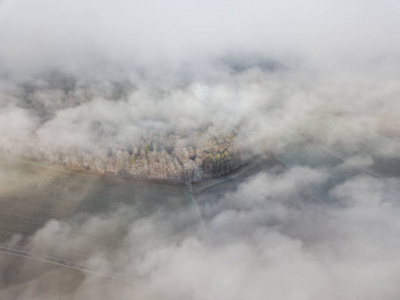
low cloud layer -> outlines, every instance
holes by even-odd
[[[400,247],[399,236],[398,203],[399,183],[397,178],[377,178],[363,174],[345,178],[343,182],[330,186],[323,198],[325,203],[316,202],[304,195],[304,191],[310,191],[332,179],[327,170],[298,167],[288,172],[274,171],[260,173],[248,179],[237,187],[237,191],[230,191],[218,196],[209,193],[199,195],[197,199],[206,233],[193,224],[193,213],[183,208],[173,213],[162,211],[146,217],[137,217],[134,207],[91,217],[79,222],[50,221],[31,238],[26,248],[35,253],[40,253],[52,257],[65,257],[88,247],[87,241],[74,233],[76,229],[93,234],[116,231],[126,228],[125,232],[114,246],[106,248],[100,246],[85,251],[89,255],[78,262],[104,273],[114,272],[130,279],[131,283],[86,274],[74,287],[64,268],[44,270],[27,261],[14,267],[12,272],[22,275],[22,283],[10,284],[2,290],[1,295],[6,298],[21,299],[82,299],[86,297],[101,299],[188,299],[262,299],[267,295],[276,299],[352,299],[356,298],[375,299],[395,299],[399,297],[398,283],[399,253]],[[1,262],[3,277],[15,260],[9,257]],[[71,287],[67,291],[60,293],[59,281]],[[41,275],[37,278],[28,278],[33,269]],[[42,288],[42,282],[54,283]]]
[[[43,160],[97,170],[101,168],[88,161],[87,157],[117,156],[119,151],[131,156],[135,147],[141,150],[152,136],[156,135],[161,148],[171,148],[169,144],[178,142],[179,148],[205,144],[208,138],[222,134],[228,135],[239,129],[237,142],[250,154],[265,152],[265,147],[274,151],[286,144],[291,131],[300,128],[322,114],[350,114],[354,117],[379,116],[378,120],[398,117],[399,106],[398,96],[399,44],[396,37],[400,27],[395,12],[400,9],[394,0],[378,4],[366,1],[351,5],[340,1],[334,5],[325,1],[310,1],[301,5],[290,0],[279,4],[241,1],[211,3],[183,2],[146,4],[127,1],[108,2],[76,1],[55,4],[46,0],[34,3],[3,1],[0,7],[0,59],[2,63],[0,83],[1,103],[0,121],[1,149]],[[392,126],[386,126],[384,134],[393,131]],[[193,137],[198,133],[204,134],[202,139]],[[172,133],[176,136],[170,140],[165,138]],[[77,153],[76,157],[64,158],[72,153]],[[183,131],[190,136],[180,136]]]
[[[397,37],[399,22],[397,16],[399,6],[396,1],[385,1],[379,4],[372,1],[362,1],[350,4],[344,1],[333,3],[329,1],[308,1],[303,4],[288,0],[277,3],[254,0],[250,1],[223,1],[213,2],[193,1],[189,3],[184,1],[143,3],[136,1],[72,1],[56,3],[44,0],[34,2],[26,1],[2,1],[1,6],[1,26],[0,37],[5,43],[1,51],[1,57],[7,69],[33,72],[50,68],[97,73],[93,66],[105,63],[105,70],[129,69],[133,66],[143,68],[145,73],[171,67],[182,67],[181,63],[196,63],[207,57],[232,52],[262,52],[274,58],[287,58],[299,56],[333,67],[340,60],[357,65],[373,59],[377,62],[389,60],[398,53],[399,45]]]
[[[141,168],[150,174],[150,167],[141,164],[140,157],[151,163],[190,170],[190,175],[171,172],[167,179],[182,182],[201,181],[205,162],[220,160],[238,162],[214,173],[219,175],[266,153],[279,163],[254,175],[229,182],[223,189],[211,188],[196,195],[197,207],[183,206],[172,212],[162,207],[152,214],[142,215],[136,206],[117,206],[106,212],[79,215],[67,220],[52,219],[30,236],[16,235],[7,243],[28,252],[75,262],[103,275],[95,275],[44,264],[37,261],[4,255],[0,257],[0,297],[7,299],[274,299],[399,299],[399,242],[400,108],[398,79],[400,74],[399,5],[397,1],[359,1],[355,3],[323,1],[244,1],[183,1],[140,3],[136,1],[18,1],[0,0],[0,148],[2,156],[14,155],[101,172],[142,176],[133,170]],[[126,281],[108,278],[105,274],[115,274]],[[101,240],[102,233],[119,238]],[[156,168],[151,178],[160,179]],[[201,154],[209,160],[196,160]],[[1,178],[10,176],[2,171]]]

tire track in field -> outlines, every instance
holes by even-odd
[[[100,272],[92,268],[77,264],[72,262],[54,258],[48,257],[42,255],[4,246],[5,245],[0,245],[0,252],[11,255],[33,259],[35,260],[53,264],[53,265],[57,265],[81,271],[86,273],[90,273],[96,275],[130,283],[143,285],[147,283],[147,282],[140,278],[136,278],[134,279],[122,276],[116,273],[108,272]]]

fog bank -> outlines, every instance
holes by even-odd
[[[10,299],[266,299],[399,299],[399,249],[400,103],[400,39],[399,1],[305,1],[284,0],[277,3],[270,1],[165,1],[104,0],[96,1],[2,0],[0,4],[0,154],[6,158],[11,155],[92,171],[190,184],[225,175],[257,158],[267,157],[269,165],[257,165],[249,172],[194,195],[196,201],[173,211],[159,207],[144,216],[134,202],[114,207],[104,212],[47,220],[40,229],[26,236],[17,233],[6,243],[27,252],[60,259],[75,251],[83,254],[73,262],[98,272],[97,276],[5,254],[0,255],[0,296]],[[121,237],[111,246],[87,246],[85,235],[106,233]],[[12,205],[12,193],[5,188],[4,203]],[[5,183],[16,179],[2,170],[0,178]],[[129,282],[108,278],[103,274],[117,274]],[[40,187],[40,182],[32,179],[25,186]]]

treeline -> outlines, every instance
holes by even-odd
[[[175,101],[170,91],[152,87],[142,87],[145,91],[132,97],[137,88],[129,81],[98,81],[79,79],[59,73],[53,73],[40,78],[10,84],[6,81],[1,81],[0,97],[4,107],[6,124],[11,130],[4,129],[4,134],[0,138],[0,149],[29,158],[69,167],[99,172],[135,176],[133,177],[178,182],[197,182],[204,179],[229,173],[243,163],[240,145],[237,140],[238,128],[218,134],[221,130],[215,127],[212,116],[197,123],[191,107],[182,99],[182,109],[179,101]],[[186,97],[194,97],[188,88]],[[7,121],[8,115],[12,116],[11,122]],[[177,92],[177,97],[183,97]],[[172,111],[167,111],[170,106]]]
[[[183,183],[188,182],[198,182],[204,179],[227,174],[242,164],[241,152],[235,141],[234,135],[210,138],[203,144],[195,143],[185,136],[170,134],[165,140],[166,144],[162,143],[162,139],[144,139],[145,143],[136,147],[126,148],[115,147],[107,149],[86,150],[75,147],[31,147],[23,152],[25,157],[78,169],[89,170],[101,173],[109,173],[123,175],[129,175],[134,177]]]

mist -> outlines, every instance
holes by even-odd
[[[352,299],[356,298],[375,299],[394,299],[398,297],[399,237],[398,202],[399,180],[361,175],[345,178],[344,182],[331,186],[325,197],[335,201],[336,205],[325,205],[311,200],[302,194],[313,185],[318,186],[331,179],[327,170],[298,167],[287,173],[278,170],[268,173],[262,172],[239,185],[236,190],[218,196],[208,193],[198,199],[206,232],[193,225],[190,211],[181,209],[172,213],[162,211],[146,217],[137,217],[135,207],[126,208],[122,207],[110,212],[67,223],[55,220],[50,221],[33,235],[25,247],[34,253],[44,253],[53,257],[62,257],[80,249],[86,249],[88,241],[75,233],[77,229],[95,234],[116,231],[123,227],[126,232],[113,247],[105,249],[100,246],[89,250],[83,262],[107,274],[111,272],[125,275],[131,282],[106,279],[101,276],[85,275],[73,289],[66,290],[65,286],[71,287],[71,276],[63,269],[52,267],[44,268],[30,261],[18,264],[17,258],[2,257],[2,270],[3,278],[7,276],[6,270],[14,269],[20,277],[9,276],[17,282],[2,288],[1,297],[17,299],[82,299],[86,298],[149,299],[216,299],[260,299],[266,296],[278,299],[292,298],[297,299]]]
[[[2,253],[0,257],[0,296],[6,299],[386,299],[399,299],[400,233],[399,209],[400,143],[400,88],[398,81],[400,74],[400,4],[396,1],[308,1],[300,3],[293,0],[273,1],[154,1],[147,3],[132,0],[70,1],[20,1],[2,0],[0,4],[0,135],[1,180],[0,197],[7,207],[19,207],[20,199],[46,199],[54,213],[35,221],[31,231],[23,233],[3,225],[8,239],[1,244],[38,257],[29,259]],[[193,197],[192,205],[179,203],[182,192],[168,191],[149,208],[134,197],[153,197],[149,190],[133,183],[127,194],[110,192],[98,209],[82,210],[80,203],[102,197],[104,181],[115,179],[121,189],[120,176],[187,184]],[[58,165],[91,172],[84,175],[75,171],[33,171],[26,159],[33,164],[56,170]],[[40,262],[41,258],[72,262],[76,269]],[[237,174],[212,186],[203,183],[236,170]],[[73,185],[62,180],[81,176],[83,185]],[[69,209],[68,215],[58,211],[63,204]]]

